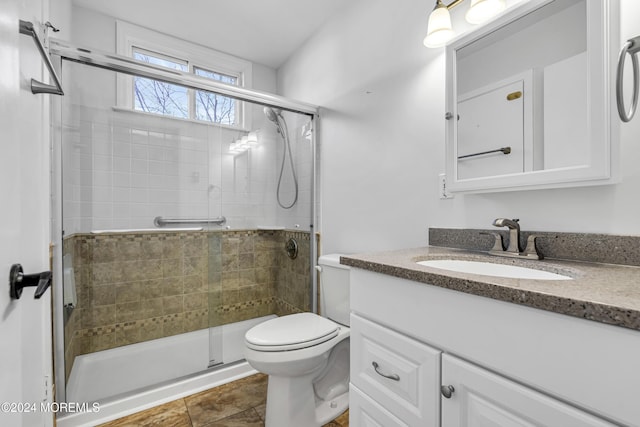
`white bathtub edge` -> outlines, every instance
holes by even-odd
[[[193,377],[129,397],[106,403],[101,405],[98,412],[83,412],[67,414],[57,418],[57,427],[91,427],[175,400],[258,373],[246,361],[231,366]]]

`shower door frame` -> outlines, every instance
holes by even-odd
[[[49,51],[56,70],[62,78],[62,61],[65,60],[129,75],[144,77],[182,86],[191,89],[203,90],[240,100],[310,116],[311,122],[312,170],[310,226],[310,268],[311,286],[310,291],[311,311],[318,313],[316,264],[318,255],[318,242],[317,235],[320,223],[319,212],[317,208],[318,186],[318,174],[317,145],[319,114],[319,107],[314,105],[293,100],[266,92],[228,85],[191,74],[168,69],[137,61],[131,58],[79,46],[66,41],[50,39]],[[56,389],[55,401],[60,402],[66,401],[65,361],[64,352],[64,327],[65,309],[62,305],[63,297],[63,244],[62,226],[63,222],[62,195],[62,102],[60,97],[52,98],[51,118],[52,122],[51,142],[52,158],[51,164],[52,172],[51,205],[52,213],[51,224],[53,248],[53,270],[54,282],[60,285],[52,287],[53,299],[54,370]]]

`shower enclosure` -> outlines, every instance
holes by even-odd
[[[51,48],[61,73],[65,96],[53,100],[54,171],[57,244],[54,255],[60,284],[55,291],[57,399],[72,402],[119,402],[166,384],[219,371],[242,360],[243,338],[245,330],[271,316],[315,310],[315,128],[316,108],[271,95],[222,84],[203,76],[189,75],[146,64],[54,43]],[[183,94],[193,107],[202,99],[227,107],[226,114],[236,115],[232,123],[214,123],[200,115],[177,118],[133,108],[116,107],[116,83],[128,79],[132,85],[151,84]]]

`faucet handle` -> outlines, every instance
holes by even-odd
[[[522,254],[522,256],[538,259],[544,259],[543,255],[537,251],[536,242],[537,235],[529,235],[527,239],[527,244],[525,249]]]
[[[500,252],[504,251],[504,247],[502,235],[496,232],[492,232],[482,231],[478,234],[485,235],[492,235],[494,238],[494,245],[491,249],[490,252]]]

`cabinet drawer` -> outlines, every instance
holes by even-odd
[[[351,385],[349,397],[349,425],[352,427],[411,427],[403,422],[394,416],[362,392],[356,386]]]
[[[407,424],[413,426],[438,426],[440,418],[439,392],[440,378],[440,351],[352,313],[351,318],[351,381],[357,387]]]

